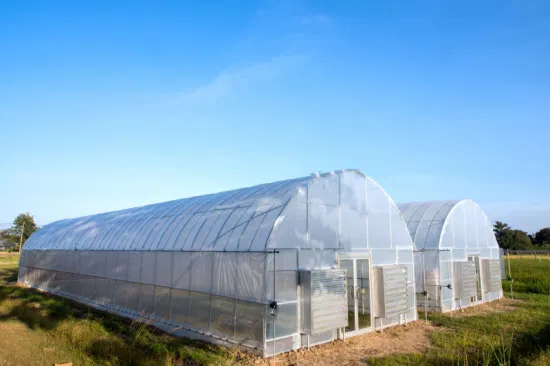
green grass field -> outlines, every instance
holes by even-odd
[[[71,362],[76,365],[227,365],[240,362],[241,353],[201,342],[174,338],[141,323],[134,322],[91,309],[77,303],[12,284],[17,278],[18,255],[0,253],[0,365],[51,365],[55,363]]]
[[[431,334],[431,345],[425,354],[415,355],[397,355],[376,359],[369,359],[369,363],[376,365],[502,365],[550,365],[550,260],[542,259],[514,258],[510,261],[515,301],[502,311],[469,316],[446,314],[430,314],[428,320],[442,329]],[[503,287],[506,297],[510,297],[510,280],[504,280]]]
[[[212,365],[253,364],[259,360],[239,352],[201,342],[173,338],[148,326],[91,309],[70,301],[16,285],[18,256],[0,253],[0,366],[17,365],[50,365],[54,363],[71,362],[75,365]],[[356,360],[355,364],[392,365],[550,365],[550,260],[519,258],[511,261],[515,301],[501,301],[475,308],[470,308],[462,314],[431,314],[428,319],[435,328],[429,335],[431,344],[424,353],[406,354],[396,354],[385,357],[368,356]],[[508,297],[510,280],[506,280],[502,283]]]

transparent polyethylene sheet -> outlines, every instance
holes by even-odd
[[[204,253],[176,252],[169,256],[164,252],[136,252],[114,251],[73,252],[73,271],[58,271],[65,266],[59,262],[67,260],[67,252],[55,251],[27,251],[22,256],[23,268],[20,272],[20,280],[33,286],[76,297],[102,305],[108,305],[143,316],[150,316],[157,320],[205,333],[210,333],[218,337],[261,349],[264,343],[265,289],[265,265],[267,253]],[[293,287],[295,301],[296,281],[292,282],[292,276],[287,276]],[[107,268],[107,263],[115,264],[116,268]],[[289,287],[285,292],[292,293]]]
[[[61,290],[84,299],[147,315],[174,325],[193,329],[254,347],[265,348],[265,340],[276,338],[279,345],[294,345],[300,341],[298,325],[298,273],[299,269],[337,268],[337,254],[345,252],[367,253],[372,255],[372,266],[407,264],[410,309],[406,319],[416,319],[413,245],[406,224],[394,202],[378,184],[356,171],[339,171],[321,175],[273,183],[227,192],[179,200],[55,223],[45,227],[35,234],[24,248],[22,262],[34,275],[37,270],[45,281],[28,283],[50,289],[49,284],[51,273],[61,272],[72,278],[69,283],[82,285]],[[273,316],[266,305],[275,298],[280,308]],[[387,318],[383,325],[398,324],[402,319]],[[266,248],[279,250],[274,261],[272,254],[265,254]]]

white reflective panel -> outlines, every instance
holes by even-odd
[[[339,211],[338,206],[331,206],[312,203],[308,205],[308,230],[309,234],[308,247],[313,248],[339,248]]]
[[[360,248],[367,249],[367,238],[366,215],[356,209],[346,205],[341,205],[341,221],[340,247],[347,249],[358,249]]]

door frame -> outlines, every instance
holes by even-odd
[[[469,261],[471,256],[473,262],[474,262],[476,268],[478,284],[478,295],[480,295],[481,296],[476,296],[476,301],[473,303],[476,304],[483,302],[484,298],[483,277],[483,268],[482,259],[480,253],[467,253],[466,256],[466,260]],[[477,258],[477,263],[476,261]]]
[[[346,332],[344,327],[345,336],[353,336],[373,331],[374,327],[373,307],[373,294],[372,290],[373,286],[373,272],[372,255],[369,253],[351,253],[349,252],[345,253],[337,253],[337,264],[340,269],[340,260],[351,260],[353,265],[352,267],[354,272],[353,277],[354,281],[353,285],[354,289],[357,289],[357,260],[369,260],[369,266],[368,270],[369,276],[369,297],[370,317],[371,319],[369,327],[359,329],[359,311],[358,298],[354,294],[354,319],[355,323],[354,326],[355,330]],[[348,290],[348,286],[346,286],[346,293]],[[346,294],[346,300],[349,298]]]

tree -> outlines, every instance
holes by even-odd
[[[510,226],[508,224],[498,221],[494,224],[494,228],[493,230],[498,243],[501,248],[505,248],[503,244],[506,236],[506,233],[510,230]]]
[[[550,227],[547,227],[540,230],[536,233],[535,233],[533,242],[538,245],[550,244]]]
[[[20,213],[15,219],[12,226],[9,230],[10,235],[16,240],[19,241],[22,235],[22,243],[24,243],[38,228],[36,224],[32,215],[28,213]]]
[[[528,236],[526,232],[519,230],[508,229],[504,233],[499,244],[500,247],[504,249],[519,250],[523,250],[528,249],[532,246],[531,240]]]

